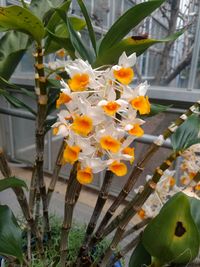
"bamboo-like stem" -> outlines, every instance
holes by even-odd
[[[54,168],[53,173],[48,189],[47,195],[47,199],[48,207],[51,200],[52,195],[55,189],[55,186],[57,182],[60,170],[61,170],[62,165],[63,153],[66,146],[66,144],[65,139],[63,140],[58,153]]]
[[[35,68],[37,72],[38,76],[39,91],[37,101],[38,99],[36,122],[36,135],[35,133],[36,141],[36,157],[35,161],[36,167],[37,179],[41,197],[43,206],[43,214],[44,226],[44,230],[47,234],[49,240],[51,238],[50,233],[48,210],[47,200],[46,187],[44,181],[43,165],[44,161],[44,149],[45,127],[45,122],[47,114],[47,108],[48,98],[46,88],[46,79],[44,71],[43,56],[43,51],[41,45],[42,44],[37,44],[35,56],[36,60]]]
[[[85,267],[87,259],[89,264],[90,262],[88,252],[88,247],[91,236],[95,228],[100,215],[105,204],[108,198],[110,187],[114,176],[112,172],[108,170],[107,170],[105,174],[103,183],[97,199],[96,204],[91,217],[90,221],[86,230],[86,233],[85,238],[83,244],[80,249],[77,261],[75,262],[84,262]]]
[[[27,256],[28,262],[31,262],[31,230],[29,226],[27,226]]]
[[[40,197],[40,192],[38,187],[36,190],[36,198],[35,196],[36,200],[35,203],[36,203],[35,208],[35,221],[38,226],[38,224],[40,216],[40,202],[41,198]]]
[[[134,237],[132,241],[127,244],[126,246],[116,253],[113,259],[111,260],[110,261],[107,265],[107,267],[113,267],[115,263],[121,259],[122,258],[137,245],[141,239],[141,233],[140,233],[135,237]]]
[[[65,205],[64,216],[61,233],[60,250],[60,257],[61,267],[65,267],[67,254],[68,244],[68,240],[69,232],[71,228],[73,214],[74,208],[80,194],[81,189],[82,187],[81,185],[76,178],[77,173],[77,169],[78,163],[75,163],[71,171],[67,188],[65,196]]]
[[[156,187],[157,184],[162,176],[164,171],[168,169],[172,164],[175,159],[182,154],[179,152],[173,152],[155,171],[153,176],[145,185],[143,191],[138,193],[128,204],[124,209],[122,213],[115,218],[105,230],[104,233],[103,237],[104,237],[114,230],[117,226],[118,227],[113,239],[104,256],[100,265],[102,267],[106,266],[112,254],[116,249],[118,244],[122,238],[123,234],[124,236],[125,229],[127,225],[132,218],[141,208],[150,195],[155,191]]]
[[[42,241],[40,233],[37,227],[36,226],[35,222],[29,208],[28,202],[24,192],[22,188],[18,187],[14,187],[12,188],[16,196],[22,210],[24,216],[32,232],[35,236],[39,254],[40,254],[41,258],[45,259],[44,258],[44,250]],[[10,169],[5,156],[2,150],[0,148],[0,169],[4,177],[7,178],[11,177],[11,169]]]
[[[143,171],[145,166],[161,146],[164,140],[165,140],[171,136],[184,121],[186,121],[189,116],[193,114],[196,110],[200,108],[200,100],[194,104],[183,114],[172,123],[171,124],[163,133],[149,148],[144,156],[139,162],[133,169],[126,183],[116,199],[114,201],[106,213],[90,243],[91,247],[98,242],[101,238],[104,229],[115,212],[116,210],[125,199],[128,195],[139,178]]]
[[[148,217],[150,218],[147,218],[143,220],[129,229],[129,230],[126,231],[122,237],[122,239],[124,239],[128,236],[134,233],[134,232],[139,230],[148,224],[152,219],[153,218]]]
[[[32,173],[31,181],[30,186],[29,201],[29,205],[30,211],[33,215],[34,211],[35,199],[36,195],[37,179],[36,165],[34,165]]]

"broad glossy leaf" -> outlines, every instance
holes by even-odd
[[[200,235],[200,200],[196,198],[192,197],[188,197],[188,198],[190,202],[191,212],[193,219],[197,226],[199,233]]]
[[[21,263],[23,259],[22,244],[22,233],[20,227],[19,227],[15,218],[12,212],[8,206],[4,205],[0,205],[0,255],[16,257]]]
[[[91,20],[86,7],[83,1],[81,0],[77,0],[78,3],[83,14],[87,24],[88,31],[92,45],[94,49],[96,55],[97,52],[96,41],[95,33],[92,25]]]
[[[157,43],[163,43],[176,40],[181,34],[183,34],[184,30],[181,30],[163,39],[139,39],[139,40],[135,37],[130,37],[126,38],[119,42],[115,44],[111,47],[107,49],[104,49],[98,56],[95,63],[94,62],[95,67],[96,67],[107,64],[116,64],[120,55],[125,51],[127,55],[129,55],[135,52],[138,56],[145,52],[148,48]]]
[[[200,129],[200,120],[199,116],[195,115],[191,115],[176,131],[171,137],[171,141],[173,149],[176,151],[184,150],[191,146],[192,145],[198,143],[200,143],[200,140],[198,136]]]
[[[131,256],[130,259],[129,263],[129,267],[134,267],[149,266],[149,265],[151,262],[151,255],[147,252],[142,243],[143,242],[139,242],[139,243],[133,251]]]
[[[12,105],[16,108],[21,108],[27,110],[33,114],[34,115],[36,115],[36,112],[22,101],[12,95],[7,91],[2,89],[0,89],[0,95],[1,95]]]
[[[163,207],[160,212],[147,226],[144,231],[142,238],[142,242],[145,248],[149,253],[149,254],[157,259],[163,263],[169,263],[186,264],[191,261],[197,256],[199,249],[199,235],[197,227],[195,223],[191,214],[190,208],[190,204],[187,196],[181,192],[179,192],[170,199]]]
[[[31,42],[29,37],[25,34],[19,32],[11,31],[4,34],[0,41],[0,76],[8,80],[11,76],[20,61],[25,53],[28,47],[30,46]]]
[[[7,190],[5,189],[16,187],[23,187],[27,188],[27,187],[26,183],[22,180],[18,178],[14,177],[10,177],[10,178],[1,179],[0,182],[0,191]]]
[[[8,6],[6,7],[0,7],[0,31],[2,31],[15,30],[20,31],[32,36],[35,41],[40,42],[44,36],[45,31],[42,22],[34,15],[28,10],[22,7],[18,6]]]
[[[145,2],[138,4],[131,8],[120,17],[112,26],[108,31],[104,37],[101,43],[99,50],[99,54],[105,53],[103,52],[120,41],[136,26],[146,17],[148,16],[155,10],[163,3],[166,1],[164,0],[154,0],[156,1]]]

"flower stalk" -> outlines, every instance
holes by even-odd
[[[114,201],[106,213],[99,226],[94,236],[91,241],[91,247],[95,245],[101,238],[101,237],[106,226],[112,217],[116,210],[129,194],[135,184],[142,173],[146,164],[147,164],[152,157],[159,149],[162,145],[164,140],[165,140],[171,136],[177,129],[182,124],[186,121],[189,116],[190,116],[197,111],[196,110],[200,107],[200,101],[198,101],[193,105],[183,114],[172,123],[163,133],[157,140],[156,139],[152,145],[151,145],[142,159],[133,169],[126,183],[116,199]]]

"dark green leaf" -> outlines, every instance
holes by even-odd
[[[25,187],[27,190],[27,186],[26,183],[22,180],[18,178],[14,177],[9,177],[11,178],[7,178],[0,180],[0,191],[2,191],[9,188],[18,187]]]
[[[51,114],[56,108],[56,101],[59,95],[60,91],[60,89],[51,89],[49,92],[49,93],[48,103],[47,114]]]
[[[86,47],[77,33],[73,28],[73,27],[69,19],[66,15],[62,10],[57,10],[60,16],[66,24],[69,33],[70,39],[71,41],[73,46],[83,60],[88,60],[89,63],[93,62],[94,56],[88,48],[89,47]]]
[[[195,221],[196,224],[200,235],[200,200],[196,198],[190,197],[188,197],[188,198],[190,202],[191,213],[194,221]]]
[[[36,115],[36,112],[22,101],[12,95],[7,91],[2,89],[0,89],[0,95],[1,95],[6,98],[7,101],[16,108],[20,108],[25,109],[32,113],[32,114]]]
[[[89,34],[91,42],[95,52],[95,54],[97,53],[96,40],[95,34],[91,21],[90,17],[87,11],[87,9],[83,1],[84,0],[77,0],[83,14],[86,21]]]
[[[8,80],[11,76],[20,61],[25,53],[28,47],[30,46],[31,42],[29,37],[25,34],[18,32],[10,31],[12,32],[8,32],[1,38],[0,43],[0,76],[1,76]]]
[[[154,1],[146,2],[136,5],[123,14],[112,26],[108,31],[102,41],[99,50],[99,54],[101,54],[106,50],[114,45],[120,41],[136,26],[146,17],[148,16],[155,10],[163,3],[166,1],[164,0],[156,0]]]
[[[9,82],[2,77],[0,77],[0,87],[4,89],[10,88],[18,90],[22,93],[30,97],[35,99],[36,98],[35,94],[31,91],[24,88],[18,86],[14,84]]]
[[[47,120],[45,124],[45,129],[47,133],[51,128],[52,125],[57,121],[57,117],[50,119]]]
[[[160,113],[164,112],[169,109],[172,105],[164,106],[166,105],[154,104],[152,102],[150,110],[150,114],[147,115],[150,116],[154,116]]]
[[[12,212],[7,205],[0,205],[0,255],[7,256],[11,256],[15,257],[22,263],[23,258],[22,245],[22,239],[21,235],[22,233],[20,227],[19,227],[15,218]]]
[[[185,150],[193,144],[200,143],[199,140],[198,136],[200,129],[200,120],[199,116],[195,115],[191,115],[176,131],[171,137],[172,146],[175,151]]]
[[[22,7],[18,6],[9,6],[5,7],[0,7],[0,31],[2,31],[15,30],[20,31],[32,36],[35,41],[40,42],[44,36],[45,31],[42,22],[28,10]]]
[[[180,35],[182,35],[185,29],[182,30],[177,32],[165,38],[161,39],[144,39],[138,40],[133,38],[135,36],[126,38],[110,47],[111,48],[105,49],[99,54],[94,65],[96,67],[107,64],[116,64],[120,55],[125,51],[127,55],[129,55],[135,52],[138,56],[145,52],[148,48],[157,43],[163,43],[176,40]]]
[[[151,255],[147,252],[142,243],[141,241],[136,247],[133,252],[130,259],[129,263],[129,267],[134,267],[149,266],[149,265],[151,262]]]

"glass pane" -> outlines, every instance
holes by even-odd
[[[110,6],[110,1],[106,0],[102,0],[96,1],[94,0],[94,10],[92,15],[93,21],[95,25],[100,27],[107,28],[109,23],[109,20],[108,15],[109,17],[111,13]]]

